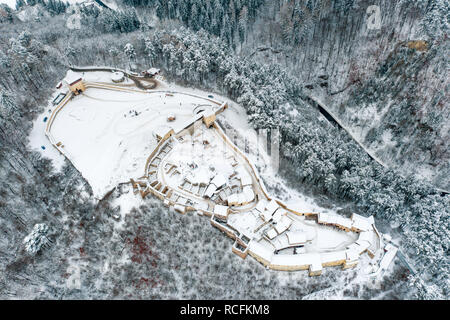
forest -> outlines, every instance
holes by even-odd
[[[236,298],[297,299],[336,288],[331,283],[342,282],[341,295],[348,298],[427,299],[447,299],[449,294],[449,195],[437,190],[436,185],[400,168],[403,159],[392,158],[395,165],[389,168],[376,163],[348,134],[322,119],[320,113],[307,102],[309,96],[333,92],[335,84],[349,87],[332,107],[352,126],[363,120],[352,115],[385,107],[387,96],[400,105],[387,111],[364,139],[371,142],[381,138],[386,127],[394,133],[392,138],[402,142],[401,157],[416,155],[433,148],[432,156],[419,156],[418,165],[432,157],[444,177],[448,177],[448,119],[446,74],[433,77],[446,69],[447,30],[448,1],[397,1],[395,6],[408,8],[406,24],[427,39],[433,48],[422,56],[408,47],[394,47],[399,35],[377,34],[380,53],[375,57],[360,51],[361,62],[350,48],[362,16],[354,14],[354,8],[363,8],[366,1],[346,0],[338,1],[190,0],[124,0],[120,10],[81,9],[81,30],[66,28],[66,20],[73,12],[68,4],[55,0],[18,0],[15,11],[0,4],[0,229],[0,267],[4,276],[0,278],[0,297],[5,298],[200,298]],[[228,97],[245,108],[248,120],[255,128],[279,128],[281,133],[282,177],[294,188],[330,203],[345,205],[346,211],[374,216],[381,229],[401,238],[401,249],[413,263],[417,272],[414,276],[400,265],[383,279],[381,288],[354,281],[357,271],[345,273],[332,269],[319,278],[305,279],[304,275],[291,275],[296,281],[285,281],[284,276],[264,269],[254,261],[243,261],[231,254],[229,240],[210,227],[207,221],[194,215],[180,216],[151,200],[127,214],[123,229],[116,230],[112,217],[114,209],[108,199],[95,204],[88,185],[68,161],[61,172],[55,172],[50,161],[28,147],[27,143],[33,120],[46,106],[54,88],[70,65],[104,65],[142,70],[150,66],[161,68],[167,79],[181,85],[209,90]],[[319,46],[315,40],[329,28],[334,39],[323,38],[321,46],[329,48],[329,65],[307,62]],[[84,275],[81,289],[67,289],[68,267],[78,265]],[[22,240],[30,233],[46,239],[39,250],[26,250]],[[442,90],[417,90],[414,86],[433,78]],[[22,21],[16,13],[31,7],[38,9],[32,18]],[[422,68],[437,69],[420,79],[406,77]],[[344,28],[333,28],[345,18],[352,21]],[[417,96],[402,98],[409,87]],[[46,224],[47,228],[33,230],[35,224]],[[382,7],[389,7],[388,1],[378,1]],[[430,119],[437,110],[447,111]],[[274,290],[262,290],[261,282]],[[122,262],[127,254],[132,261]],[[377,63],[363,67],[369,60]],[[364,46],[362,37],[356,46]],[[399,63],[407,55],[410,60]],[[401,93],[393,96],[396,87]]]

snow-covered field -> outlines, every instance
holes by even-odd
[[[183,95],[166,96],[164,92],[122,92],[93,88],[89,88],[84,94],[74,97],[58,114],[51,128],[51,133],[55,141],[62,143],[64,151],[90,184],[93,190],[95,197],[100,198],[113,188],[119,183],[128,181],[132,178],[138,178],[145,174],[145,162],[156,146],[157,141],[153,133],[162,124],[167,123],[167,117],[171,114],[176,114],[176,121],[170,122],[170,126],[177,130],[182,129],[186,122],[192,118],[194,109],[197,105],[210,103],[204,99]]]

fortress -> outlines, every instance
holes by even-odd
[[[109,68],[77,69],[78,73],[70,70],[58,90],[58,102],[52,110],[46,128],[46,134],[53,146],[73,163],[90,184],[96,198],[100,199],[120,183],[130,183],[136,195],[142,197],[155,196],[168,206],[183,214],[191,210],[209,218],[211,225],[219,229],[234,240],[232,251],[243,259],[250,255],[268,268],[287,271],[308,270],[310,275],[320,275],[324,267],[341,265],[344,269],[355,267],[364,252],[379,263],[379,270],[386,270],[398,249],[384,241],[385,237],[377,230],[373,217],[365,217],[355,214],[348,218],[329,213],[299,212],[290,208],[268,193],[253,163],[229,138],[216,120],[217,116],[227,110],[228,102],[184,92],[165,90],[161,75],[156,73],[140,75]],[[152,83],[152,89],[147,87],[141,83]]]

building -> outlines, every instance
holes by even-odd
[[[66,75],[62,82],[70,89],[70,91],[77,95],[85,91],[85,86],[82,77],[79,73],[74,72],[71,70],[69,70]]]
[[[141,73],[144,77],[148,77],[152,78],[160,73],[160,69],[154,68],[150,68],[150,69],[142,71]]]
[[[174,134],[174,129],[168,126],[163,125],[155,128],[153,132],[154,137],[156,138],[158,142],[162,140],[164,141]]]
[[[215,121],[216,120],[216,116],[215,112],[211,111],[207,113],[205,112],[203,116],[203,121],[205,125],[209,128]]]
[[[214,209],[213,213],[214,212],[215,217],[216,217],[222,220],[227,221],[227,219],[229,212],[228,206],[219,205],[215,205]]]
[[[209,185],[204,194],[204,197],[209,198],[211,198],[215,192],[227,183],[227,179],[222,175],[221,174],[217,174],[211,181]]]
[[[112,82],[116,83],[120,83],[124,81],[125,77],[123,72],[114,72],[111,76],[111,78]]]

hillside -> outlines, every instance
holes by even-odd
[[[272,1],[262,10],[242,48],[241,55],[255,57],[263,61],[277,61],[290,69],[292,73],[305,83],[305,95],[320,97],[351,131],[355,137],[389,166],[405,176],[413,175],[442,189],[449,189],[449,112],[445,106],[448,100],[448,63],[446,58],[448,54],[448,1],[422,1],[362,1],[333,1],[333,6],[321,1],[310,1],[305,4],[300,1]],[[366,12],[372,4],[379,7],[379,27],[373,28],[369,25],[375,17],[373,12]]]
[[[0,228],[4,236],[0,238],[0,297],[7,299],[170,299],[309,299],[330,297],[348,299],[446,299],[449,295],[449,266],[448,262],[450,197],[435,189],[448,185],[448,83],[446,59],[446,1],[377,1],[381,11],[381,30],[365,29],[368,1],[335,1],[327,8],[327,1],[256,1],[250,0],[196,1],[128,0],[117,4],[125,10],[82,10],[80,29],[67,29],[67,19],[73,14],[58,2],[24,5],[23,9],[38,13],[36,17],[23,22],[16,11],[0,6]],[[116,189],[100,202],[95,199],[96,192],[73,165],[36,140],[34,125],[44,121],[42,117],[54,98],[55,88],[70,66],[110,66],[137,72],[153,67],[159,67],[170,85],[187,90],[202,90],[203,95],[223,96],[237,110],[233,117],[219,119],[227,126],[278,129],[280,133],[280,170],[274,173],[271,167],[258,167],[268,191],[289,204],[298,203],[308,210],[330,211],[343,217],[356,213],[365,217],[374,216],[381,233],[393,235],[393,240],[415,269],[410,271],[397,257],[384,276],[373,281],[366,277],[364,262],[360,269],[338,270],[330,268],[320,277],[309,279],[305,273],[297,272],[284,275],[268,270],[253,260],[242,260],[230,252],[231,241],[196,214],[181,215],[160,205],[154,198],[136,201],[126,187]],[[359,140],[387,163],[387,167],[380,166],[347,134],[328,121],[308,101],[309,96],[319,97],[344,122]],[[43,233],[41,246],[34,252],[25,240]]]

